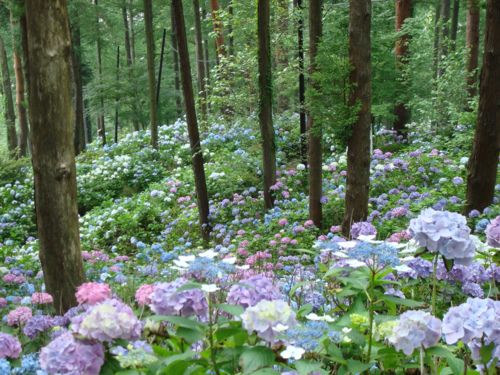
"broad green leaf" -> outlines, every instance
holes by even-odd
[[[225,304],[221,304],[217,307],[224,311],[234,316],[239,316],[244,312],[244,308],[243,307],[238,305]]]
[[[252,347],[246,348],[243,352],[240,357],[240,364],[243,370],[243,374],[247,375],[252,373],[262,368],[268,367],[274,364],[275,360],[275,356],[272,350],[266,347],[262,346],[256,346]]]

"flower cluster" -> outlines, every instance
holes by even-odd
[[[71,319],[72,326],[72,330],[85,338],[108,342],[118,339],[125,339],[129,340],[139,338],[141,333],[142,325],[129,306],[116,299],[110,299],[91,307],[88,311]]]
[[[340,341],[340,332],[332,330],[325,321],[308,321],[304,324],[287,330],[283,340],[289,345],[290,344],[294,346],[302,348],[307,352],[311,352],[315,350],[320,346],[322,338],[329,337],[332,341],[336,342]]]
[[[351,258],[355,259],[364,263],[369,267],[375,270],[387,267],[393,267],[400,264],[398,253],[396,248],[386,243],[377,244],[373,244],[365,242],[359,242],[356,246],[349,251],[348,254]]]
[[[361,235],[365,236],[376,235],[377,231],[375,227],[369,222],[358,222],[352,224],[350,232],[352,239],[356,239]]]
[[[21,344],[17,338],[9,334],[4,333],[0,332],[0,359],[7,358],[14,358],[12,359],[18,358],[20,354],[22,349]]]
[[[21,325],[27,322],[32,316],[32,312],[30,308],[29,307],[21,306],[9,312],[7,316],[7,322],[9,326],[12,326]]]
[[[31,302],[34,304],[41,304],[41,305],[45,304],[49,304],[53,303],[53,298],[50,294],[43,292],[36,292],[32,294],[31,298]]]
[[[151,303],[151,299],[150,297],[153,291],[154,287],[154,286],[149,284],[145,284],[140,287],[137,290],[135,294],[135,299],[139,306],[149,305]]]
[[[475,253],[475,245],[470,236],[470,229],[467,225],[465,217],[459,214],[446,211],[437,211],[430,208],[422,211],[418,217],[410,221],[409,229],[410,233],[418,244],[424,247],[431,252],[438,252],[446,258],[455,260],[458,264],[469,264]]]
[[[401,315],[398,323],[389,337],[389,342],[394,345],[397,350],[401,350],[407,355],[411,355],[416,348],[422,347],[427,348],[437,344],[441,335],[441,321],[427,312],[410,310]]]
[[[23,333],[31,339],[33,339],[40,334],[50,329],[54,326],[54,319],[47,315],[36,315],[29,319],[23,329]]]
[[[282,296],[278,288],[273,284],[272,280],[263,275],[256,275],[243,280],[231,287],[227,299],[228,303],[232,304],[239,305],[245,308],[256,305],[259,302],[263,300],[274,300],[281,299]]]
[[[102,344],[78,340],[69,332],[65,332],[52,341],[40,351],[40,362],[41,368],[51,374],[75,374],[98,375],[104,362],[104,348]]]
[[[79,304],[85,304],[94,305],[103,301],[107,299],[111,298],[111,290],[108,284],[93,282],[88,282],[79,286],[76,293],[76,297]]]
[[[169,283],[161,283],[154,285],[153,291],[150,296],[151,301],[150,306],[153,312],[162,315],[174,315],[191,316],[195,315],[199,317],[206,317],[208,310],[208,303],[204,294],[200,289],[190,289],[178,291],[181,288],[186,284],[186,280],[182,279],[177,279]]]
[[[296,325],[295,313],[293,311],[287,303],[281,300],[276,300],[270,301],[266,300],[262,300],[254,306],[247,308],[241,316],[243,327],[248,330],[249,333],[256,331],[258,336],[267,342],[274,343],[278,334]]]
[[[500,215],[499,215],[488,224],[485,231],[488,245],[498,248],[500,247]]]

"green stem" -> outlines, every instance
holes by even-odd
[[[420,373],[421,375],[425,375],[425,368],[424,359],[425,351],[422,345],[420,348]]]
[[[376,272],[372,271],[371,276],[369,288],[369,337],[368,344],[367,363],[370,363],[371,357],[372,348],[373,334],[374,310],[374,305],[373,301],[374,295],[374,289],[375,273]]]
[[[210,358],[212,363],[213,369],[216,375],[220,375],[219,368],[218,370],[216,355],[216,351],[214,343],[213,318],[213,313],[211,299],[212,299],[210,294],[209,293],[208,300],[209,304],[208,308],[209,312],[209,338],[210,354]]]
[[[432,315],[436,316],[436,304],[437,284],[437,271],[438,255],[436,255],[433,265],[433,276],[432,295],[432,299],[431,303],[432,309],[431,311]]]

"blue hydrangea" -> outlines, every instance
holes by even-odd
[[[319,348],[322,339],[328,337],[334,341],[338,342],[341,336],[340,332],[331,329],[327,323],[323,321],[307,321],[306,323],[291,329],[287,330],[285,336],[284,334],[283,339],[287,344],[302,348],[309,352],[314,351]]]
[[[40,368],[39,358],[37,353],[32,353],[23,356],[21,360],[21,367],[14,368],[12,371],[12,375],[46,375],[47,373]]]
[[[359,242],[354,248],[350,250],[348,254],[350,257],[365,263],[369,267],[375,270],[387,267],[394,267],[400,264],[400,261],[398,256],[398,252],[396,248],[386,243],[377,244],[373,244],[365,242]]]

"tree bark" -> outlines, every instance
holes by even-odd
[[[207,97],[206,93],[205,70],[204,60],[203,43],[201,25],[201,20],[199,0],[193,0],[194,15],[195,37],[197,69],[197,75],[199,98],[200,110],[201,108],[202,121],[206,120],[207,112]]]
[[[182,104],[180,94],[180,72],[179,61],[178,44],[176,26],[176,22],[174,13],[174,9],[172,7],[171,12],[171,38],[173,59],[174,75],[175,100],[176,106],[176,112],[178,117],[182,116]]]
[[[282,39],[286,39],[288,32],[289,6],[289,0],[278,0],[277,5],[277,24],[278,22],[277,29],[278,33],[280,34]],[[277,44],[276,51],[276,63],[279,70],[285,70],[289,66],[289,62],[288,49],[285,43],[281,42]],[[283,112],[289,108],[289,99],[288,95],[284,92],[280,92],[277,99],[277,107],[279,112]]]
[[[101,42],[99,21],[99,17],[98,0],[94,0],[94,2],[96,13],[96,30],[97,34],[96,47],[97,61],[98,75],[99,85],[102,85],[102,65],[101,46]],[[97,122],[98,132],[101,138],[103,147],[106,143],[106,135],[104,113],[104,98],[101,89],[99,89],[99,99],[100,105],[99,112],[97,118]]]
[[[181,70],[181,79],[186,115],[192,158],[192,163],[196,189],[199,215],[199,219],[202,236],[205,242],[208,242],[210,233],[209,216],[209,208],[208,195],[204,167],[204,162],[199,133],[192,82],[190,63],[185,27],[182,0],[172,0],[172,12],[176,21],[176,32]]]
[[[497,169],[500,146],[500,87],[497,82],[500,75],[500,3],[496,0],[487,0],[486,31],[484,46],[483,66],[481,71],[479,108],[472,153],[470,159],[468,169],[466,214],[475,209],[482,211],[493,202],[494,192],[497,175]]]
[[[322,225],[322,205],[321,201],[322,193],[322,125],[315,120],[313,115],[309,113],[307,125],[309,140],[309,217],[319,229]],[[316,60],[319,45],[322,34],[322,0],[310,0],[309,5],[309,35],[310,41],[309,45],[310,63],[310,78],[318,70]],[[313,89],[319,90],[318,84],[312,77],[310,84]]]
[[[441,0],[435,0],[435,8],[434,27],[434,31],[433,54],[433,68],[434,78],[438,77],[439,54],[440,42],[440,27],[439,29],[441,14]]]
[[[40,249],[40,257],[47,291],[53,296],[55,310],[60,315],[76,304],[75,291],[85,280],[80,248],[76,194],[76,173],[73,144],[73,128],[67,125],[73,123],[74,112],[72,107],[71,82],[71,41],[66,2],[65,0],[53,0],[49,1],[26,1],[26,10],[29,59],[28,66],[30,81],[30,112],[33,137],[33,153],[32,157],[35,188],[35,201]]]
[[[4,100],[4,115],[6,127],[8,152],[10,156],[15,156],[17,145],[17,139],[15,121],[15,112],[12,94],[12,87],[8,65],[8,60],[3,39],[0,35],[0,65],[2,73],[2,84]]]
[[[264,201],[265,209],[271,209],[274,205],[274,195],[271,188],[276,182],[276,150],[272,114],[272,73],[270,43],[270,0],[258,0],[258,31],[258,54],[259,76],[260,101],[259,108],[259,120],[262,139],[263,161],[264,187]]]
[[[451,46],[453,50],[455,49],[456,45],[457,34],[458,28],[458,24],[460,5],[460,0],[454,0],[453,6],[453,10],[451,24],[450,38],[451,42]]]
[[[408,123],[410,116],[409,110],[404,102],[397,102],[394,111],[395,117],[395,121],[392,128],[401,136],[406,137],[406,124]],[[409,34],[402,34],[396,41],[395,49],[396,61],[396,68],[400,77],[401,75],[408,56],[408,48]],[[411,17],[412,9],[412,0],[396,0],[396,32],[401,32],[404,22]],[[403,84],[399,84],[399,86],[404,86]]]
[[[479,33],[480,15],[479,0],[467,0],[466,36],[466,47],[468,52],[467,59],[467,69],[468,75],[467,79],[468,93],[470,98],[473,98],[477,93],[477,75],[479,51]]]
[[[205,66],[206,80],[208,86],[210,83],[210,61],[209,44],[205,33],[204,46],[204,60]],[[202,11],[203,17],[206,17],[207,12],[203,0],[202,7]],[[208,97],[208,93],[207,91],[207,95]]]
[[[224,41],[223,24],[220,18],[219,14],[220,10],[219,1],[217,0],[211,0],[212,17],[213,21],[213,26],[214,32],[216,36],[215,41],[216,49],[216,53],[218,58],[220,62],[220,58],[226,54]]]
[[[345,199],[345,211],[342,226],[343,234],[348,237],[352,223],[365,220],[368,212],[370,152],[371,114],[371,40],[370,36],[371,28],[371,0],[350,0],[349,45],[349,60],[352,67],[350,78],[352,90],[349,100],[349,106],[361,105],[357,119],[352,125],[352,132],[348,141],[347,164],[347,179]]]
[[[83,151],[86,146],[85,139],[84,118],[83,95],[83,88],[81,72],[81,55],[82,51],[81,46],[81,40],[79,20],[78,15],[75,15],[72,35],[73,39],[72,52],[73,82],[75,102],[74,104],[75,112],[75,133],[74,142],[75,154],[77,155]]]
[[[304,47],[303,45],[304,37],[303,33],[304,29],[304,20],[302,0],[294,0],[294,6],[299,13],[297,24],[297,33],[298,53],[297,53],[299,68],[299,104],[300,126],[300,152],[302,163],[307,166],[307,145],[306,122],[305,97],[305,87],[304,64]]]
[[[145,29],[147,53],[147,59],[150,105],[150,115],[151,137],[151,144],[153,148],[158,149],[158,133],[157,114],[156,89],[154,59],[154,46],[153,23],[152,0],[144,0],[144,15]]]
[[[439,45],[438,66],[438,78],[444,74],[444,70],[440,63],[442,59],[448,55],[449,46],[448,45],[450,41],[450,27],[449,23],[450,19],[451,4],[451,0],[441,0],[441,21],[442,23],[440,41]]]
[[[233,27],[234,11],[233,4],[233,0],[229,0],[227,7],[228,11],[228,34],[229,44],[228,48],[229,56],[234,56],[234,44]]]

